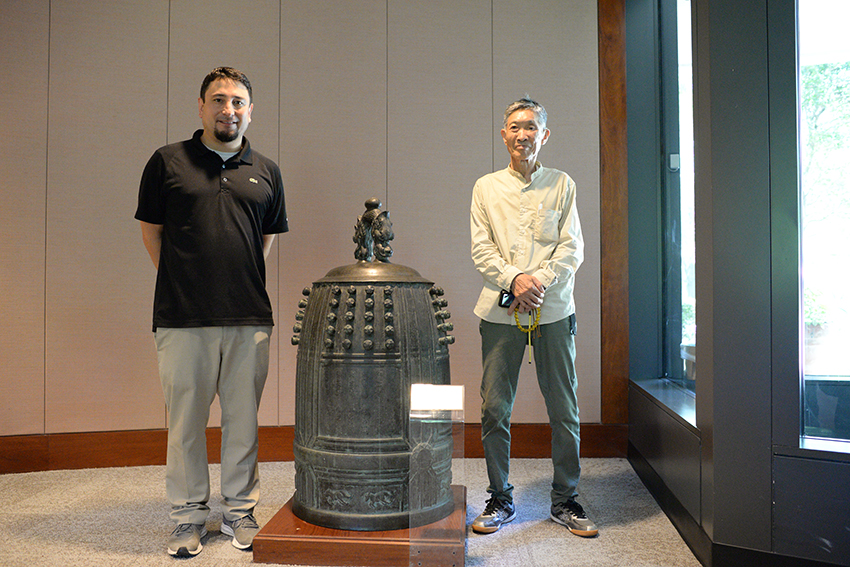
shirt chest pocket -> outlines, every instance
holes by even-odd
[[[560,216],[560,211],[547,209],[540,209],[537,214],[534,232],[536,240],[543,242],[554,242],[559,240],[560,234],[559,226]]]

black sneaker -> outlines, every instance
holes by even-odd
[[[573,498],[565,503],[553,504],[551,508],[550,516],[552,520],[566,527],[574,534],[583,537],[595,537],[598,533],[598,529],[594,522],[588,518],[581,505],[577,503]]]
[[[487,534],[495,532],[499,530],[502,524],[507,523],[515,519],[516,515],[516,509],[512,502],[501,502],[494,496],[486,501],[485,511],[473,521],[472,526],[473,531],[477,533]]]
[[[168,554],[175,557],[191,557],[196,555],[203,550],[202,540],[207,534],[204,524],[198,524],[184,523],[177,526],[168,538]]]

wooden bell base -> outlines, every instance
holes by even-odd
[[[466,490],[464,486],[452,485],[454,501],[454,511],[447,517],[439,521],[417,528],[369,532],[341,530],[318,526],[305,522],[292,513],[292,499],[261,529],[253,541],[253,560],[257,563],[270,563],[304,565],[398,567],[418,566],[427,567],[465,567],[466,519]]]

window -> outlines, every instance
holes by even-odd
[[[801,219],[800,233],[803,318],[803,435],[816,438],[850,440],[850,358],[847,354],[850,340],[850,251],[845,230],[850,222],[850,48],[843,25],[850,17],[850,4],[844,0],[798,0],[799,53],[799,140]]]
[[[673,413],[695,426],[696,355],[695,300],[694,135],[692,29],[692,6],[690,0],[633,0],[626,11],[628,119],[629,237],[629,360],[631,381],[658,400]]]

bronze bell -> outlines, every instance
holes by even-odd
[[[394,235],[388,212],[382,212],[379,199],[370,199],[355,226],[355,264],[334,268],[304,292],[296,317],[292,342],[298,346],[294,453],[296,472],[293,513],[301,519],[317,525],[339,529],[369,531],[400,529],[435,522],[454,511],[451,487],[452,427],[450,419],[410,420],[410,384],[451,384],[448,345],[455,342],[443,292],[413,269],[389,263]]]

